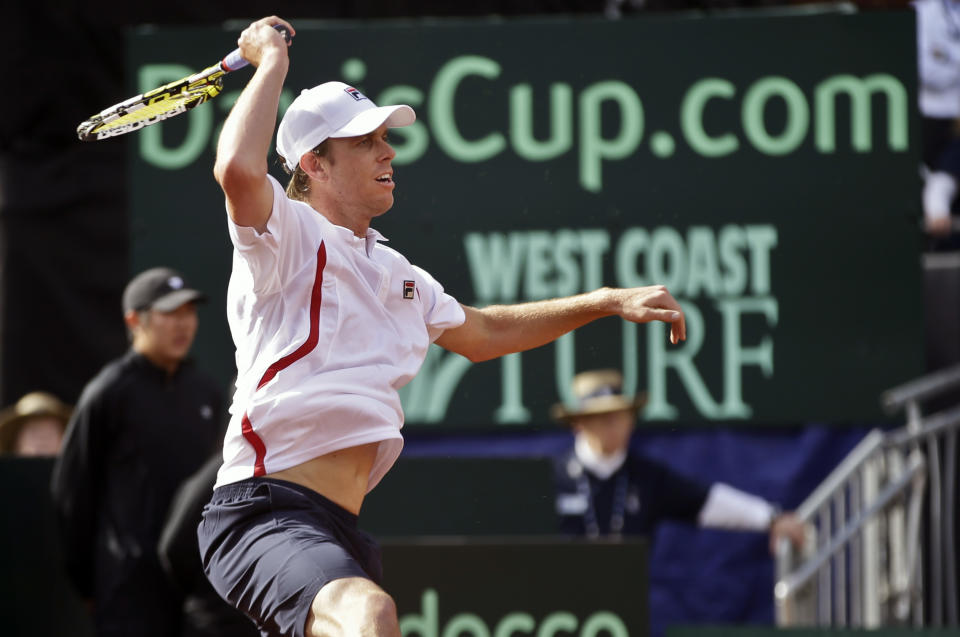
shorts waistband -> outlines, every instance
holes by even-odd
[[[358,527],[358,516],[345,509],[321,494],[300,484],[280,479],[265,477],[253,477],[220,486],[214,490],[211,502],[216,503],[245,499],[251,497],[258,488],[264,485],[272,485],[310,500],[316,505],[338,518],[344,523],[352,527]]]

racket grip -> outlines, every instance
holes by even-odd
[[[220,64],[222,69],[226,72],[231,72],[249,65],[249,61],[244,58],[241,53],[241,49],[237,48],[224,57]],[[280,32],[288,43],[292,40],[287,28],[282,25],[273,25],[275,29]]]

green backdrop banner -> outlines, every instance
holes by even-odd
[[[565,398],[573,373],[600,365],[623,369],[628,391],[649,391],[646,419],[662,423],[748,422],[768,424],[879,419],[878,393],[922,372],[919,200],[913,15],[907,11],[849,15],[742,15],[727,17],[649,17],[625,20],[565,19],[344,23],[294,22],[298,30],[280,110],[302,89],[333,78],[350,82],[379,103],[406,102],[419,112],[415,125],[395,131],[396,205],[374,224],[410,261],[427,269],[461,302],[480,306],[573,294],[602,286],[667,285],[688,312],[688,341],[674,348],[662,325],[639,326],[605,318],[540,349],[477,365],[434,347],[418,378],[403,391],[408,423],[450,426],[546,424],[550,404]],[[129,135],[134,271],[164,262],[180,268],[212,297],[203,314],[197,356],[226,382],[234,370],[223,308],[231,258],[222,197],[211,175],[214,142],[223,120],[251,72],[228,75],[222,97],[179,118]],[[220,30],[157,28],[132,32],[127,42],[131,91],[144,90],[207,65],[234,46],[241,23]],[[272,156],[271,171],[285,180]]]
[[[493,541],[452,537],[414,542],[385,542],[382,547],[384,587],[396,601],[401,631],[405,637],[499,636],[516,635],[604,637],[645,637],[649,632],[647,544],[643,541],[605,542],[578,542],[553,538],[530,539],[503,537]]]

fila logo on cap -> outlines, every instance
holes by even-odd
[[[415,281],[411,280],[403,280],[403,298],[408,300],[414,298],[415,286]]]
[[[347,87],[343,89],[347,94],[351,96],[354,100],[359,101],[369,99],[355,88],[351,87]]]

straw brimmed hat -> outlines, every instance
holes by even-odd
[[[568,421],[578,417],[624,411],[638,412],[647,402],[647,397],[645,392],[633,397],[623,395],[623,378],[619,371],[611,369],[602,369],[583,372],[574,376],[572,383],[572,391],[575,401],[573,405],[558,403],[551,408],[551,415],[555,420]]]
[[[52,394],[40,391],[27,393],[13,405],[0,411],[0,453],[8,453],[13,450],[20,431],[29,420],[36,418],[53,417],[60,420],[65,430],[73,409],[62,402]]]

